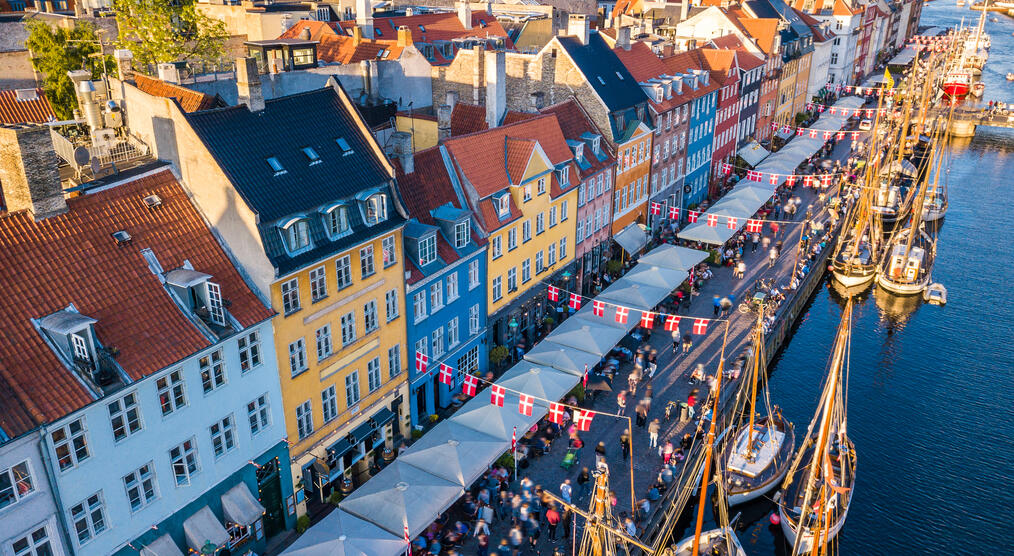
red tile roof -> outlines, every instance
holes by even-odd
[[[380,40],[362,39],[357,45],[352,37],[338,34],[324,22],[302,20],[282,34],[280,38],[299,38],[299,32],[303,27],[311,29],[311,38],[316,33],[317,37],[311,39],[318,41],[317,50],[318,59],[324,62],[346,64],[356,63],[366,60],[395,60],[399,58],[404,50],[405,46],[399,46],[397,40]]]
[[[511,184],[517,184],[521,183],[523,176],[537,144],[536,141],[529,139],[522,139],[511,137],[507,137],[505,141],[505,159],[508,177]]]
[[[456,136],[468,134],[486,130],[488,127],[486,120],[486,111],[484,106],[475,105],[458,102],[454,106],[451,116],[451,136]]]
[[[576,99],[569,100],[542,109],[541,114],[555,114],[564,136],[567,140],[583,141],[582,134],[589,133],[602,136],[602,132],[594,124]],[[599,144],[605,157],[601,162],[594,156],[590,155],[589,146],[585,146],[585,157],[591,167],[581,171],[579,175],[582,179],[598,172],[602,169],[613,164],[615,160],[614,155],[609,151],[608,142],[602,139]]]
[[[221,106],[217,98],[213,96],[186,88],[182,86],[167,82],[141,74],[135,72],[134,79],[136,87],[140,90],[154,96],[168,98],[174,98],[178,101],[185,112],[193,112]]]
[[[702,49],[695,49],[677,53],[672,56],[660,59],[666,67],[669,74],[679,73],[684,74],[688,73],[693,69],[699,70],[708,68],[706,61],[700,51]],[[719,88],[719,84],[712,79],[707,86],[703,85],[699,78],[697,90],[690,88],[685,79],[683,85],[683,95],[680,97],[689,100],[695,99],[703,96]]]
[[[300,39],[303,29],[310,29],[310,40],[318,41],[325,36],[338,36],[334,28],[335,24],[331,22],[325,22],[313,20],[300,20],[295,22],[292,26],[281,34],[278,39]]]
[[[830,35],[825,35],[821,30],[822,23],[821,22],[805,12],[794,8],[794,10],[797,14],[810,29],[814,36],[814,41],[820,43],[824,42],[831,39]]]
[[[619,47],[613,50],[616,55],[635,79],[639,82],[646,82],[663,74],[668,74],[672,73],[661,60],[650,48],[646,43],[638,42],[632,44],[629,50]],[[654,98],[648,97],[649,102],[658,113],[664,113],[691,100],[686,95],[687,88],[683,88],[684,94],[673,93],[671,97],[660,102],[656,102]]]
[[[759,48],[768,55],[771,55],[774,49],[775,42],[775,38],[778,28],[779,20],[774,18],[751,18],[746,13],[741,10],[729,10],[729,13],[735,15],[740,25],[745,28],[748,34],[755,39]]]
[[[508,125],[530,119],[539,115],[536,113],[531,113],[512,110],[508,110],[505,114],[502,125]]]
[[[406,26],[412,34],[413,43],[432,43],[436,41],[448,41],[473,37],[482,39],[500,37],[504,38],[506,49],[513,49],[514,45],[508,34],[495,17],[484,11],[472,11],[472,28],[466,29],[461,23],[456,12],[430,13],[409,16],[381,17],[374,18],[374,28],[384,34],[374,38],[389,36],[394,38],[399,27]],[[332,25],[340,25],[346,35],[351,35],[351,29],[356,26],[356,20],[345,20]],[[449,63],[450,59],[443,57],[437,48],[433,54],[437,63]]]
[[[174,303],[140,252],[150,247],[165,271],[180,267],[188,259],[196,270],[210,274],[230,303],[228,310],[245,328],[271,317],[272,313],[247,286],[179,184],[167,168],[99,192],[68,200],[68,212],[37,222],[26,211],[0,216],[0,288],[4,293],[4,303],[0,304],[0,370],[9,387],[7,395],[12,395],[39,420],[52,421],[91,402],[93,397],[61,362],[30,321],[47,316],[72,304],[83,314],[98,320],[95,329],[100,343],[118,348],[117,362],[132,380],[140,379],[212,345]],[[132,236],[132,242],[118,247],[110,234],[123,229]],[[28,421],[14,418],[8,434],[23,433]],[[158,209],[148,208],[142,199],[154,193],[163,201]]]
[[[42,89],[26,89],[24,93],[34,93],[35,98],[27,100],[18,100],[18,90],[0,90],[0,123],[5,124],[34,123],[44,123],[56,120],[56,116]]]

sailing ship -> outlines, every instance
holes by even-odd
[[[730,506],[751,501],[773,490],[784,478],[790,466],[794,447],[794,435],[792,423],[784,418],[777,406],[772,410],[769,406],[766,414],[757,419],[758,386],[761,362],[765,360],[763,350],[764,343],[763,324],[764,311],[762,303],[758,309],[758,320],[754,331],[751,379],[751,391],[748,422],[732,435],[727,455],[725,469],[726,490]]]
[[[746,553],[732,528],[728,527],[706,531],[700,534],[697,554],[704,555],[713,555],[746,556]],[[694,556],[693,547],[694,537],[687,537],[675,546],[675,556]]]
[[[877,284],[886,290],[898,295],[910,295],[921,294],[931,282],[933,264],[935,256],[935,242],[921,225],[912,238],[912,227],[905,228],[895,235],[889,247],[888,256],[884,259],[877,277]]]
[[[878,215],[881,223],[887,228],[904,219],[908,214],[912,200],[909,194],[914,181],[918,174],[918,170],[909,160],[902,159],[892,161],[881,170],[877,189],[873,193],[873,198],[871,202],[871,210]]]
[[[776,495],[781,527],[787,539],[793,546],[793,555],[827,544],[834,539],[844,525],[853,496],[857,460],[854,445],[848,437],[844,386],[847,382],[848,358],[850,347],[852,303],[851,297],[846,303],[833,350],[828,377],[823,390],[818,410],[808,429],[806,439],[795,459],[781,491]]]

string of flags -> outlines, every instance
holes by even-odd
[[[777,131],[787,134],[793,132],[798,136],[808,136],[811,138],[822,138],[827,141],[832,139],[841,140],[849,137],[854,140],[858,139],[861,132],[857,131],[847,131],[841,130],[837,131],[831,130],[819,130],[811,128],[792,126],[785,124],[780,124],[776,122],[771,122],[771,129]],[[846,109],[838,109],[842,113],[846,112]],[[835,110],[835,107],[830,107],[831,110]],[[812,105],[807,106],[812,108]]]
[[[627,324],[632,311],[640,314],[639,324],[642,328],[653,329],[657,323],[661,323],[664,330],[671,332],[678,331],[683,318],[692,319],[691,332],[695,335],[705,335],[711,322],[722,322],[726,319],[718,319],[698,317],[682,317],[677,315],[631,308],[617,304],[589,298],[579,293],[562,289],[554,285],[548,285],[547,296],[550,301],[557,302],[561,301],[561,294],[565,295],[568,307],[576,311],[580,310],[586,299],[592,299],[592,312],[595,317],[606,318],[607,310],[618,324]],[[750,219],[748,223],[748,231],[761,231],[764,221]],[[737,222],[735,217],[722,217],[733,221]],[[718,215],[707,215],[715,218],[717,226]]]
[[[762,172],[755,170],[748,170],[744,180],[760,183],[766,181],[770,185],[779,185],[784,177],[786,186],[793,187],[800,182],[806,187],[830,187],[833,183],[836,176],[841,175],[838,173],[831,173],[819,175],[809,175],[783,174]],[[723,163],[721,169],[723,175],[730,175],[734,167],[729,163]]]
[[[827,112],[832,115],[837,114],[845,116],[853,116],[858,117],[862,116],[871,117],[876,114],[878,110],[882,113],[887,112],[892,108],[856,108],[854,109],[842,107],[838,107],[812,103],[807,103],[805,107],[807,111],[815,111],[819,113]]]

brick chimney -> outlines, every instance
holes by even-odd
[[[60,181],[57,156],[53,145],[49,127],[45,125],[28,124],[22,125],[0,126],[0,185],[7,210],[12,212],[28,210],[36,221],[67,212],[67,207]]]
[[[362,41],[363,37],[363,32],[361,27],[357,26],[352,29],[352,43],[355,48],[360,45]]]
[[[406,26],[400,26],[397,31],[397,45],[400,47],[404,47],[411,46],[413,43],[412,35],[410,29]]]
[[[412,134],[408,132],[400,131],[392,134],[391,138],[394,154],[396,154],[403,170],[404,174],[412,174],[414,171],[414,160],[412,142]]]
[[[457,13],[459,21],[464,29],[472,29],[472,14],[470,6],[468,2],[457,2]]]
[[[586,14],[569,14],[568,23],[567,35],[576,37],[583,45],[587,45],[589,40],[590,25]]]
[[[441,141],[451,136],[451,118],[453,111],[453,106],[447,104],[437,107],[437,119],[438,141]]]
[[[238,103],[246,105],[251,112],[262,111],[265,107],[265,103],[263,95],[261,82],[258,74],[256,60],[252,57],[246,57],[244,58],[238,58],[236,64],[236,71]]]

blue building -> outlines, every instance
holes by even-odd
[[[692,96],[686,154],[686,170],[683,193],[683,207],[698,204],[707,197],[713,148],[718,84],[710,82],[710,74],[706,69],[697,52],[690,51],[666,60],[669,67],[678,66],[683,73],[682,80],[685,92]]]
[[[413,426],[423,423],[439,408],[447,407],[460,389],[464,374],[488,369],[488,351],[483,342],[486,329],[486,242],[476,234],[470,211],[464,209],[445,168],[440,146],[413,154],[401,154],[397,162],[399,194],[411,218],[404,229],[406,273],[407,343],[410,360],[409,371],[411,422]],[[439,382],[439,364],[446,364],[454,369],[453,386]],[[414,363],[416,351],[429,356],[428,373],[419,373]]]

